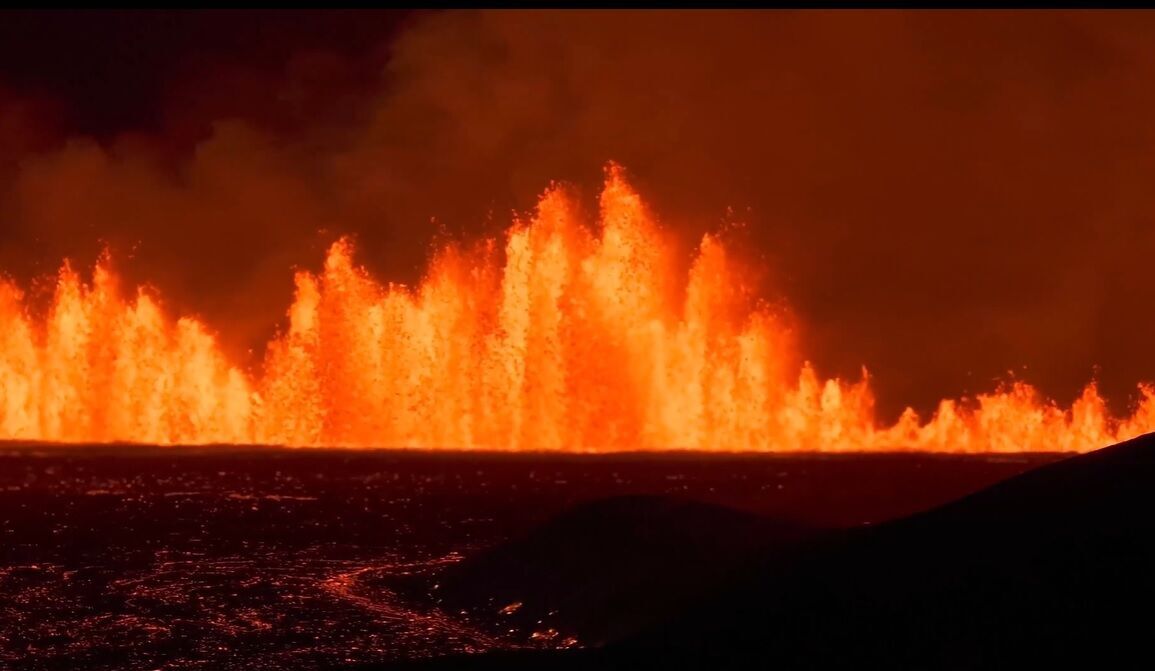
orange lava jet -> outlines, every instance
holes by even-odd
[[[876,427],[869,385],[820,379],[809,364],[793,368],[784,325],[744,296],[725,248],[714,236],[703,240],[684,281],[676,277],[672,255],[643,204],[612,165],[600,201],[600,222],[594,231],[581,224],[574,205],[559,188],[545,193],[532,220],[515,222],[506,236],[503,256],[492,242],[467,251],[450,245],[432,259],[426,279],[415,289],[381,285],[352,263],[353,247],[344,239],[331,247],[320,275],[298,272],[287,332],[270,343],[262,370],[248,375],[227,362],[209,331],[195,319],[168,319],[146,292],[124,300],[104,259],[86,284],[66,263],[60,272],[53,303],[44,318],[32,318],[18,287],[0,282],[0,439],[88,442],[120,441],[163,444],[252,443],[304,446],[387,446],[559,450],[692,449],[729,451],[852,450],[906,449],[956,452],[1085,451],[1155,429],[1155,388],[1142,384],[1140,404],[1130,418],[1111,418],[1092,383],[1068,410],[1044,401],[1024,382],[968,402],[945,400],[926,423],[909,409],[893,427]]]

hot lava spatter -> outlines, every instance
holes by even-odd
[[[685,278],[676,274],[673,252],[619,167],[610,166],[600,200],[600,220],[589,228],[563,189],[546,191],[531,220],[516,221],[507,232],[503,254],[492,241],[469,249],[449,245],[432,258],[425,279],[415,289],[382,285],[353,263],[353,244],[343,239],[330,247],[321,273],[299,272],[287,330],[270,343],[261,370],[246,373],[229,362],[204,324],[190,318],[170,319],[146,291],[125,299],[105,258],[86,282],[65,262],[47,315],[33,317],[18,286],[0,282],[0,438],[84,443],[118,441],[164,444],[243,443],[313,446],[590,450],[677,449],[775,451],[802,450],[1083,451],[1155,430],[1155,387],[1140,385],[1140,401],[1130,417],[1112,418],[1092,382],[1069,409],[1055,406],[1022,381],[968,401],[943,400],[929,421],[908,409],[894,426],[877,426],[868,381],[822,380],[809,364],[795,365],[785,324],[738,291],[740,275],[717,236],[704,236]]]

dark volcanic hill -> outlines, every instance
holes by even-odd
[[[554,638],[574,637],[584,645],[600,645],[658,624],[662,613],[675,612],[722,585],[734,572],[745,570],[757,559],[816,534],[809,528],[723,507],[672,496],[621,496],[579,505],[526,535],[469,558],[438,577],[438,604],[447,610],[473,612],[483,621],[497,613],[500,626]]]
[[[620,669],[663,666],[709,669],[786,668],[859,668],[960,669],[1082,664],[1113,668],[1150,664],[1149,636],[1155,591],[1155,435],[1149,435],[1087,455],[1044,466],[928,512],[889,523],[822,536],[788,551],[766,553],[728,583],[641,633],[593,650],[511,653],[429,661],[422,668],[465,668]],[[691,570],[682,575],[684,584],[699,580]],[[704,524],[688,515],[686,525]],[[596,549],[572,549],[586,555]],[[532,563],[531,552],[520,560]]]

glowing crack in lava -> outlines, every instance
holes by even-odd
[[[944,401],[926,423],[909,410],[891,427],[875,426],[869,383],[820,379],[809,365],[793,366],[785,326],[741,293],[739,277],[717,237],[705,236],[683,282],[673,270],[671,249],[618,168],[610,166],[600,201],[600,223],[591,229],[581,223],[574,203],[558,188],[545,192],[531,221],[516,221],[508,231],[503,255],[492,241],[470,249],[448,246],[432,258],[426,277],[417,289],[380,285],[352,263],[353,247],[345,239],[331,246],[320,274],[298,273],[288,329],[268,345],[263,368],[249,375],[229,364],[205,326],[193,319],[170,320],[145,291],[126,301],[104,259],[86,285],[66,262],[59,274],[53,303],[44,317],[32,317],[19,288],[0,283],[0,438],[74,442],[122,441],[165,444],[252,443],[304,446],[383,446],[592,450],[690,448],[706,450],[846,450],[907,449],[953,451],[1088,450],[1155,429],[1155,388],[1140,385],[1141,400],[1130,418],[1112,419],[1092,383],[1070,409],[1059,409],[1022,382],[969,401]]]

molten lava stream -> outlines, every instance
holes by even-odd
[[[638,196],[612,166],[600,199],[600,220],[593,231],[579,222],[576,208],[560,189],[545,193],[531,221],[516,221],[507,234],[503,256],[489,243],[470,250],[448,247],[432,259],[426,278],[416,290],[381,286],[352,263],[353,247],[345,239],[331,246],[320,274],[299,273],[287,331],[269,344],[263,370],[250,376],[230,365],[205,327],[194,319],[169,320],[146,292],[126,301],[103,259],[86,285],[66,263],[59,274],[54,301],[44,318],[31,317],[18,286],[0,283],[0,438],[67,442],[258,443],[304,446],[391,446],[520,449],[619,450],[623,449],[782,450],[1084,451],[1155,429],[1155,389],[1141,385],[1141,402],[1131,418],[1111,419],[1093,385],[1066,411],[1041,399],[1023,382],[966,403],[945,400],[925,424],[909,409],[893,427],[875,427],[868,381],[821,380],[808,364],[792,370],[785,328],[744,296],[725,248],[715,237],[705,236],[684,281],[676,281],[672,254]]]

